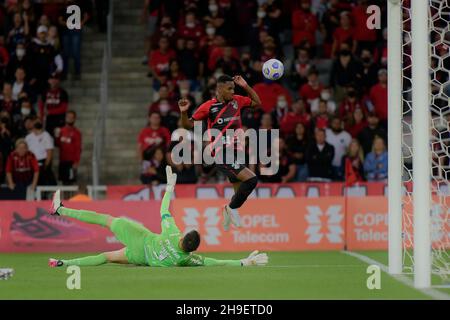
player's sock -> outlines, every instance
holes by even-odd
[[[257,177],[253,177],[241,183],[238,189],[233,196],[229,204],[230,209],[235,209],[240,208],[257,185]]]
[[[103,226],[107,226],[107,222],[109,217],[111,217],[109,215],[97,213],[93,211],[81,210],[71,209],[63,207],[58,208],[58,213],[61,215],[70,217],[85,222],[93,224],[97,224]]]
[[[88,256],[80,258],[73,259],[67,260],[60,260],[62,261],[64,266],[69,266],[73,265],[78,266],[95,266],[103,264],[107,262],[107,260],[106,256],[104,253],[94,256]]]

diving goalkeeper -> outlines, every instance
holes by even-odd
[[[269,257],[264,253],[252,252],[249,257],[241,260],[220,260],[201,256],[193,253],[200,245],[200,235],[195,229],[183,236],[169,211],[170,199],[175,187],[177,175],[172,173],[171,166],[166,166],[167,184],[160,211],[161,215],[161,234],[156,234],[147,229],[142,225],[125,218],[116,218],[112,216],[91,211],[71,209],[64,207],[60,199],[60,191],[56,191],[53,198],[50,214],[71,217],[88,223],[97,224],[108,228],[114,233],[116,237],[125,247],[117,251],[105,252],[97,255],[67,260],[49,258],[49,267],[57,267],[74,265],[81,266],[96,266],[109,262],[113,263],[168,267],[179,266],[243,266],[266,265]]]

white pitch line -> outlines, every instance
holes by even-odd
[[[321,267],[325,268],[329,268],[344,267],[344,268],[349,267],[363,267],[365,266],[360,264],[358,265],[267,265],[263,267],[266,268],[321,268]]]
[[[450,295],[440,291],[431,288],[425,289],[419,289],[414,287],[414,283],[410,278],[403,275],[393,275],[389,274],[387,266],[379,262],[364,255],[355,252],[345,251],[340,252],[354,257],[370,265],[379,265],[380,269],[393,278],[404,284],[425,294],[434,299],[439,300],[450,300]]]

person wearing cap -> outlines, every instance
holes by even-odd
[[[31,54],[33,73],[35,75],[36,81],[34,85],[37,93],[42,94],[47,87],[49,78],[52,73],[60,73],[63,69],[63,61],[61,56],[47,40],[48,27],[41,25],[37,29],[37,37],[33,39],[29,47],[29,50]]]
[[[378,72],[378,83],[370,88],[369,98],[373,105],[373,110],[378,116],[381,122],[381,126],[387,127],[388,106],[387,101],[388,103],[387,88],[387,69],[380,69]]]

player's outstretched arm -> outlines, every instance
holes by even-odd
[[[189,100],[184,98],[178,101],[178,105],[180,110],[180,114],[182,127],[189,130],[190,129],[194,126],[193,120],[191,119],[189,119],[187,111],[189,110],[190,104]]]
[[[257,250],[251,253],[248,257],[240,260],[223,260],[206,257],[199,259],[191,259],[194,265],[206,266],[210,267],[211,266],[246,266],[244,267],[251,266],[265,266],[268,262],[268,257],[266,253],[261,253]]]
[[[172,173],[172,170],[170,166],[166,166],[166,177],[167,179],[166,190],[162,200],[161,208],[160,209],[161,217],[163,217],[167,213],[170,217],[170,212],[169,210],[171,197],[175,187],[177,176],[176,174]]]
[[[247,93],[252,101],[251,106],[252,107],[256,107],[261,105],[261,101],[258,95],[248,84],[242,77],[238,75],[233,77],[233,81],[238,85],[242,87]]]

